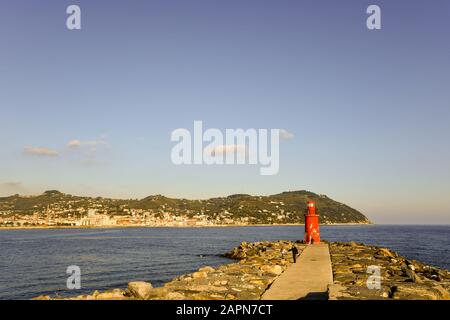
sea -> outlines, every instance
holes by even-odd
[[[192,272],[203,266],[216,266],[234,261],[220,256],[243,241],[250,242],[268,240],[298,240],[303,238],[304,226],[254,226],[246,227],[170,228],[122,228],[100,229],[50,229],[0,230],[0,300],[30,299],[40,295],[58,295],[66,297],[114,288],[126,288],[128,282],[137,280],[148,281],[155,286],[159,286],[177,276]],[[450,269],[450,225],[432,226],[406,225],[341,225],[339,226],[321,226],[321,238],[330,241],[355,241],[389,248],[410,259],[414,259],[433,266]],[[79,266],[81,273],[81,289],[67,289],[68,266]]]

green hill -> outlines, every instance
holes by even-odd
[[[0,210],[4,215],[21,214],[29,214],[43,212],[49,208],[62,214],[79,213],[90,208],[94,208],[105,213],[113,215],[118,214],[128,214],[133,210],[147,211],[155,213],[161,213],[168,212],[177,215],[185,215],[189,216],[204,215],[213,220],[234,219],[247,219],[249,223],[260,224],[274,224],[303,223],[305,210],[307,201],[315,201],[321,218],[321,223],[370,223],[368,219],[360,212],[342,203],[336,201],[324,195],[320,195],[307,191],[295,191],[266,196],[255,196],[243,194],[237,194],[226,197],[220,197],[203,200],[194,200],[170,198],[160,195],[154,195],[138,200],[83,197],[66,194],[53,190],[37,196],[22,196],[16,195],[0,198]]]

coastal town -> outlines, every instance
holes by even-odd
[[[132,209],[128,208],[124,205],[118,208],[120,210],[120,214],[112,210],[108,207],[93,200],[85,207],[81,207],[73,208],[71,203],[49,205],[43,210],[36,209],[32,214],[22,214],[11,211],[0,211],[0,227],[111,227],[126,227],[130,226],[164,227],[204,226],[221,225],[247,225],[251,222],[251,218],[230,219],[229,215],[226,211],[219,215],[214,219],[209,219],[209,217],[201,213],[191,213],[189,210],[184,213],[175,213],[174,210],[165,210],[162,208],[157,210],[147,209]]]
[[[17,228],[76,227],[82,228],[103,227],[170,227],[239,226],[263,224],[294,224],[303,223],[303,209],[305,201],[310,198],[316,199],[321,208],[322,220],[324,224],[339,223],[369,223],[368,219],[361,213],[345,205],[335,201],[323,195],[319,195],[306,191],[287,192],[271,196],[235,195],[204,200],[193,200],[169,198],[161,195],[150,196],[142,199],[116,199],[97,197],[86,197],[69,195],[55,190],[51,190],[36,196],[26,196],[16,195],[0,198],[0,227]]]
[[[250,225],[250,218],[242,218],[238,220],[228,218],[224,216],[211,220],[206,216],[201,214],[196,214],[191,217],[184,215],[177,215],[167,212],[162,213],[143,210],[142,209],[130,210],[124,209],[127,214],[121,215],[110,215],[100,209],[91,208],[79,211],[78,215],[67,214],[67,216],[62,216],[60,211],[53,210],[49,209],[41,213],[37,212],[31,215],[15,215],[4,217],[4,212],[0,218],[0,227],[100,227],[125,227],[129,226],[166,227],[202,226],[225,225]]]

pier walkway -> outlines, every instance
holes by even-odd
[[[321,244],[307,245],[298,258],[296,263],[291,265],[277,278],[266,292],[261,297],[262,300],[287,300],[310,299],[324,300],[328,299],[327,290],[328,285],[333,283],[331,261],[328,244],[322,243]]]

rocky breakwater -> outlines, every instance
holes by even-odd
[[[365,245],[352,242],[348,243],[335,242],[330,244],[334,284],[329,286],[329,299],[336,299],[430,299],[435,300],[450,299],[450,272],[402,257],[388,249]],[[377,274],[372,272],[378,268],[380,272],[380,289],[376,288],[371,280],[377,280]],[[372,289],[368,289],[367,282],[368,278],[371,285]]]
[[[223,255],[239,262],[222,265],[216,268],[206,266],[195,272],[178,277],[160,287],[153,288],[151,283],[142,281],[130,282],[127,289],[116,289],[103,292],[96,291],[90,295],[83,295],[71,298],[75,300],[123,300],[132,299],[155,300],[212,300],[216,299],[237,300],[259,300],[261,296],[273,282],[293,261],[292,254],[289,250],[295,245],[300,254],[304,245],[287,241],[279,241],[275,242],[262,242],[248,243],[244,242]],[[41,296],[36,299],[55,299],[48,296]]]

